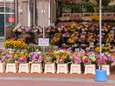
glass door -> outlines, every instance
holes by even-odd
[[[0,37],[3,37],[4,35],[4,14],[0,14]]]

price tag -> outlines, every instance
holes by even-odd
[[[68,65],[66,64],[57,64],[57,73],[63,73],[67,74],[68,72]]]
[[[31,67],[31,73],[35,72],[40,73],[42,72],[42,65],[40,64],[32,64]]]
[[[80,64],[71,64],[71,65],[70,73],[73,74],[71,73],[76,73],[81,74],[81,68]]]
[[[93,65],[85,65],[85,74],[95,74],[95,68],[96,70],[95,65],[91,64]]]
[[[55,64],[45,64],[45,69],[44,73],[49,73],[47,72],[54,73],[55,73],[56,69],[55,71]]]
[[[38,45],[41,46],[49,46],[49,38],[39,38],[38,41]]]
[[[24,72],[29,73],[29,65],[27,64],[20,64],[19,67],[19,72],[18,70],[19,73]]]
[[[6,66],[6,73],[11,72],[16,73],[16,64],[15,63],[11,64],[13,63],[8,63]]]

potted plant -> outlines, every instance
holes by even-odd
[[[95,74],[95,68],[96,70],[95,65],[96,64],[92,64],[96,61],[96,58],[94,52],[91,52],[89,53],[85,51],[81,51],[81,58],[82,62],[84,65],[85,69],[84,73],[86,74],[90,73],[91,74]]]
[[[72,59],[71,57],[72,61],[71,67],[70,70],[71,75],[72,73],[76,73],[81,74],[81,59],[79,54],[80,53],[75,51],[72,55]]]
[[[97,56],[96,60],[98,65],[100,69],[105,70],[106,70],[108,76],[109,74],[110,76],[110,65],[112,62],[112,57],[111,56],[104,53],[103,53],[100,55],[101,54],[97,55]]]
[[[57,73],[68,73],[69,72],[68,69],[68,64],[70,61],[70,53],[66,50],[57,50],[59,51],[55,51],[56,60],[57,66]]]
[[[29,55],[29,59],[32,59],[30,60],[31,64],[31,73],[35,72],[40,73],[42,72],[42,64],[43,58],[41,54],[41,52],[31,52]]]
[[[44,69],[44,73],[50,73],[48,72],[52,73],[55,73],[56,72],[56,68],[55,61],[56,59],[53,51],[49,51],[45,53],[44,56],[44,60],[45,64]]]
[[[29,52],[22,52],[24,51],[20,52],[20,56],[17,61],[18,61],[19,65],[19,70],[18,71],[19,73],[24,72],[29,73],[30,69],[30,66],[28,62],[28,56],[29,58],[28,53]]]

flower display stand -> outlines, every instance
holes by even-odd
[[[67,74],[68,72],[68,64],[57,64],[57,73],[63,73]]]
[[[91,65],[87,64],[89,65],[85,65],[85,70],[84,74],[95,74],[95,72],[96,68],[94,64],[89,64]]]
[[[27,63],[22,63],[20,64],[19,65],[19,71],[17,72],[21,73],[22,72],[29,73],[29,64]]]
[[[106,70],[107,75],[110,75],[110,66],[108,65],[102,65],[102,70]]]
[[[81,74],[81,68],[80,64],[71,64],[70,74],[76,73]]]
[[[50,64],[45,64],[45,68],[44,73],[55,73],[56,71],[55,63],[50,63],[52,64],[48,63]]]
[[[6,73],[11,72],[16,73],[17,72],[16,65],[15,63],[7,63],[6,66],[6,72],[5,70]]]
[[[36,64],[38,63],[33,63],[32,65],[31,63],[31,73],[35,73],[34,72],[38,73],[42,73],[42,66],[40,63]]]
[[[0,73],[3,73],[5,70],[5,63],[0,63]]]

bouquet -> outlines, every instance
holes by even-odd
[[[78,52],[74,52],[72,56],[72,59],[73,63],[78,64],[82,63],[81,62],[81,59],[79,53]]]
[[[18,49],[27,49],[27,45],[28,46],[24,41],[20,39],[17,40],[13,39],[9,39],[11,40],[6,40],[4,44],[5,48]]]
[[[17,61],[20,63],[27,63],[28,62],[28,58],[29,56],[27,52],[20,52],[19,57]]]
[[[66,63],[70,62],[70,53],[68,51],[64,50],[57,50],[59,51],[55,51],[54,54],[56,58],[56,62],[59,63]]]
[[[98,54],[96,60],[97,64],[100,65],[107,64],[108,58],[104,53],[100,53],[102,54]]]
[[[91,61],[91,63],[96,63],[96,53],[92,51],[88,52],[87,53],[88,57]]]
[[[31,63],[41,63],[43,60],[41,53],[42,52],[31,52],[29,55],[29,60],[33,62]]]
[[[54,52],[53,51],[49,51],[43,54],[45,64],[46,63],[55,63],[56,57],[55,59]]]

